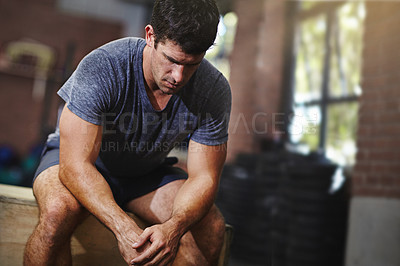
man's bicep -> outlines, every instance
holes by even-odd
[[[226,158],[227,147],[226,143],[218,145],[212,146],[201,144],[192,140],[191,140],[189,145],[188,156],[188,160],[187,164],[189,177],[194,175],[196,176],[205,175],[209,176],[213,178],[219,178]]]
[[[102,131],[102,127],[88,122],[79,117],[70,111],[66,104],[61,114],[60,123],[60,165],[67,163],[69,164],[74,163],[87,162],[94,163],[98,155],[101,145]]]

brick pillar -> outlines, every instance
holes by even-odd
[[[358,150],[357,159],[352,180],[352,193],[347,244],[346,266],[400,265],[400,237],[400,217],[399,213],[400,205],[400,49],[400,14],[400,2],[372,2],[366,1],[367,13],[364,36],[362,82],[363,94],[360,100],[359,123],[357,146]]]
[[[390,2],[367,2],[367,16],[365,25],[362,80],[363,95],[360,100],[358,139],[357,143],[358,151],[353,181],[353,194],[357,196],[400,197],[400,66],[400,3]]]
[[[260,139],[272,137],[274,130],[272,122],[274,114],[278,113],[282,86],[283,38],[285,5],[284,1],[249,0],[236,0],[234,10],[238,16],[238,26],[231,61],[232,66],[230,82],[232,89],[232,111],[230,125],[230,136],[228,160],[232,160],[239,152],[253,152],[259,150],[258,145]]]

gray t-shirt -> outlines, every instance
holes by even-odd
[[[145,174],[161,164],[169,152],[183,141],[188,138],[205,145],[218,145],[226,142],[228,137],[228,126],[231,103],[231,96],[229,84],[222,74],[204,59],[188,83],[176,94],[172,95],[165,109],[160,111],[154,109],[146,93],[143,72],[143,50],[146,44],[143,39],[135,38],[124,38],[109,43],[89,53],[80,63],[75,71],[58,92],[59,96],[66,102],[68,108],[79,117],[91,123],[98,125],[103,125],[103,137],[99,158],[107,169],[113,174],[121,176],[133,176]]]

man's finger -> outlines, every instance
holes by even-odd
[[[139,248],[145,244],[150,238],[151,234],[152,236],[152,231],[147,228],[146,228],[138,238],[138,240],[134,243],[133,243],[132,247],[135,249]]]
[[[131,264],[134,265],[140,264],[138,265],[140,265],[148,262],[154,258],[160,251],[161,247],[157,242],[155,242],[151,244],[151,245],[147,250],[137,257],[131,260]]]
[[[169,254],[166,254],[162,252],[160,252],[151,260],[147,261],[145,265],[149,264],[150,265],[160,265],[158,266],[170,265],[168,264],[172,261],[171,257],[173,257]]]

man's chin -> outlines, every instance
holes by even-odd
[[[167,91],[163,91],[161,92],[165,95],[172,95],[176,92],[171,91],[165,92]]]
[[[165,87],[160,90],[164,93],[162,94],[171,95],[177,93],[179,90],[179,88],[171,88]]]

